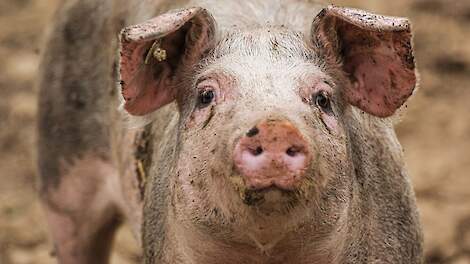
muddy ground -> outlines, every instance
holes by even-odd
[[[421,76],[420,90],[408,104],[406,113],[397,128],[399,137],[403,145],[417,196],[425,233],[426,263],[470,263],[470,39],[470,1],[444,0],[405,0],[383,1],[338,0],[333,2],[337,4],[358,7],[385,14],[410,17],[414,25],[416,54]],[[36,196],[35,143],[36,97],[35,80],[44,28],[50,21],[59,0],[0,0],[0,260],[0,264],[54,263],[50,253],[52,248],[46,232],[46,224]],[[139,252],[127,228],[123,228],[119,233],[111,263],[136,263],[139,258]]]

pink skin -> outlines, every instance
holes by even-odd
[[[188,64],[194,63],[199,54],[205,50],[207,45],[211,40],[214,24],[210,15],[203,8],[195,7],[188,9],[166,13],[140,24],[125,28],[121,33],[120,71],[121,83],[121,93],[124,100],[124,109],[131,115],[141,116],[149,113],[169,103],[175,99],[175,89],[172,85],[172,77],[175,73],[170,64],[181,62]],[[197,24],[200,31],[198,40],[190,44],[193,50],[182,49],[175,45],[182,33],[178,30],[187,23]],[[167,52],[166,59],[159,61],[153,58],[146,62],[142,60],[156,40],[160,40],[160,47]]]
[[[143,115],[160,107],[172,101],[175,97],[171,92],[169,80],[170,71],[168,66],[162,63],[162,73],[157,80],[151,68],[143,64],[142,60],[142,56],[150,48],[152,44],[159,35],[163,34],[167,35],[175,31],[187,21],[190,20],[199,9],[193,8],[176,13],[167,13],[141,24],[129,27],[122,32],[121,43],[122,46],[121,51],[120,72],[122,81],[122,95],[125,102],[124,108],[131,114],[136,115]]]
[[[238,171],[242,174],[245,184],[249,189],[259,190],[271,187],[276,187],[285,190],[293,190],[298,186],[304,175],[308,167],[311,160],[307,142],[302,136],[298,129],[289,122],[282,120],[268,120],[262,122],[250,130],[247,135],[241,138],[235,146],[234,155],[234,162]]]
[[[323,10],[324,14],[315,18],[312,29],[312,35],[316,44],[334,47],[339,42],[344,49],[343,68],[349,75],[351,79],[351,85],[346,85],[344,94],[346,100],[364,111],[379,117],[387,117],[392,115],[407,99],[414,91],[416,84],[415,66],[411,46],[411,37],[409,21],[401,18],[379,16],[355,9],[348,9],[331,6]],[[340,33],[333,39],[329,39],[329,34],[333,29]],[[338,58],[336,54],[338,50],[330,50],[336,55],[329,57],[335,62]]]

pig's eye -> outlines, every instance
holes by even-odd
[[[331,113],[332,111],[331,104],[330,100],[328,96],[324,91],[321,91],[314,95],[314,100],[315,104],[325,112],[327,113]]]
[[[201,91],[198,96],[198,106],[202,108],[208,106],[213,100],[215,96],[214,91],[210,90],[203,90],[205,91]]]

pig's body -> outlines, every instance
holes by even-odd
[[[39,166],[41,177],[41,194],[47,213],[58,258],[63,263],[106,263],[114,231],[123,217],[131,224],[139,244],[143,246],[146,263],[421,263],[421,235],[413,193],[404,165],[401,148],[397,140],[390,120],[372,116],[352,106],[335,105],[339,121],[318,111],[311,118],[306,107],[288,87],[299,85],[299,71],[306,80],[327,76],[322,68],[306,63],[322,60],[312,56],[304,40],[311,30],[312,19],[322,8],[308,1],[227,1],[167,1],[86,1],[65,1],[59,12],[41,65],[39,129]],[[217,22],[214,38],[218,40],[211,57],[198,64],[202,70],[193,75],[215,74],[219,83],[239,87],[228,90],[222,87],[213,107],[194,110],[186,91],[155,112],[143,111],[140,105],[130,105],[125,100],[126,118],[118,109],[119,95],[115,87],[122,78],[123,96],[133,96],[126,86],[134,85],[124,69],[118,74],[116,55],[120,44],[116,36],[124,26],[140,23],[158,14],[188,6],[205,7]],[[237,150],[254,143],[242,135],[253,126],[263,130],[265,125],[275,133],[284,131],[291,133],[283,141],[290,141],[294,132],[305,145],[305,152],[298,152],[312,162],[293,178],[277,183],[282,192],[267,190],[258,192],[248,189],[263,183],[266,170],[256,174]],[[176,72],[174,79],[184,84],[191,69]],[[340,83],[346,78],[333,70],[327,82]],[[300,188],[296,197],[283,198],[294,188]],[[125,129],[129,124],[141,126],[136,129]],[[257,137],[267,142],[262,130]],[[306,177],[302,182],[293,181],[298,177]],[[254,184],[247,187],[242,185],[250,181]],[[247,68],[251,75],[243,76]],[[316,166],[321,167],[320,173],[316,173]],[[381,112],[376,116],[390,116]]]

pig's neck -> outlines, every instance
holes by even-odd
[[[301,229],[269,242],[262,242],[263,238],[263,234],[251,235],[247,234],[244,241],[235,241],[228,239],[221,239],[202,232],[194,228],[180,224],[176,221],[171,221],[172,224],[166,240],[168,245],[165,259],[168,261],[163,263],[203,263],[207,264],[224,263],[229,264],[248,263],[259,264],[292,263],[307,264],[338,263],[344,251],[345,241],[345,236],[348,236],[347,232],[347,228],[334,234],[335,239],[330,236],[326,236],[320,239],[313,238],[314,227]]]

